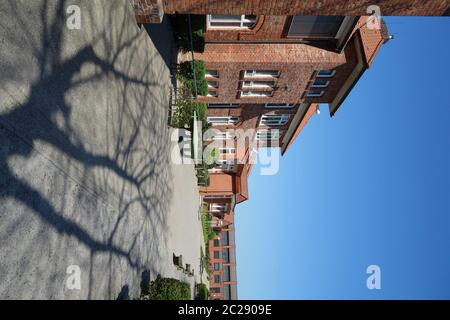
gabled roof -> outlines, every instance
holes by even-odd
[[[359,20],[352,35],[351,40],[355,46],[358,61],[353,71],[349,77],[344,83],[333,101],[329,105],[330,115],[334,116],[340,106],[364,73],[371,65],[381,46],[389,40],[389,37],[386,25],[383,20],[380,20],[380,28],[373,28],[368,16],[362,16]]]

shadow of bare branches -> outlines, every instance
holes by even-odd
[[[7,298],[107,298],[125,297],[138,291],[141,274],[145,269],[156,273],[156,261],[164,261],[167,223],[165,215],[168,210],[173,188],[169,163],[169,140],[166,120],[170,79],[167,67],[146,36],[135,24],[132,9],[128,1],[77,1],[82,10],[82,30],[70,30],[65,27],[67,1],[36,1],[23,3],[10,0],[0,3],[0,30],[2,38],[0,69],[0,79],[3,84],[0,93],[0,232],[3,260],[0,264],[0,297]],[[84,288],[78,293],[68,292],[64,285],[66,266],[78,263],[84,272],[82,276]],[[123,269],[132,270],[133,280],[123,275]]]

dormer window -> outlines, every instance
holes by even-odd
[[[318,71],[316,77],[333,77],[336,71],[337,70],[331,69],[329,70],[322,70]]]
[[[311,87],[314,88],[324,88],[328,86],[330,82],[331,81],[321,78],[316,78],[312,84]]]
[[[341,31],[345,25],[346,17],[344,16],[293,16],[288,32],[288,37],[295,37],[309,39],[337,39],[342,32]]]

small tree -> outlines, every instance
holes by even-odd
[[[219,157],[219,152],[218,148],[214,147],[207,146],[204,150],[203,155],[203,159],[204,165],[207,169],[211,169],[217,166],[217,161]]]
[[[209,127],[209,123],[207,121],[207,104],[198,102],[192,99],[189,93],[185,88],[180,88],[176,104],[177,107],[173,114],[171,123],[173,127],[182,128],[191,130],[193,126],[193,119],[194,111],[198,112],[197,113],[197,119],[202,122],[202,129],[205,130]]]

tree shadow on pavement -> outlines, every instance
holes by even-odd
[[[40,29],[27,20],[26,10],[11,0],[1,4],[0,29],[12,47],[29,51],[35,74],[26,94],[5,87],[0,95],[0,142],[0,211],[1,219],[0,240],[5,248],[9,248],[7,257],[18,257],[0,262],[0,270],[5,283],[14,278],[12,269],[17,268],[17,273],[24,274],[31,271],[37,273],[29,287],[7,287],[0,287],[0,297],[21,297],[40,298],[60,297],[61,288],[57,286],[63,280],[65,269],[60,270],[62,264],[79,252],[81,263],[84,267],[84,250],[89,251],[89,291],[84,298],[106,297],[95,290],[107,290],[107,298],[117,297],[118,285],[117,275],[125,262],[133,272],[138,284],[142,270],[156,272],[155,261],[163,260],[165,254],[161,243],[165,243],[166,217],[173,189],[170,172],[168,134],[165,125],[167,84],[158,79],[158,70],[151,69],[161,60],[155,60],[155,53],[143,56],[142,37],[130,13],[129,2],[103,1],[104,19],[116,27],[107,26],[86,42],[82,39],[86,34],[67,35],[69,31],[65,26],[67,1],[40,1],[39,17]],[[0,60],[0,80],[4,83],[22,81],[20,58]],[[39,220],[39,225],[29,236],[25,236],[27,228],[19,219],[28,222]],[[95,86],[102,90],[111,86],[107,93],[98,91],[99,103],[95,102]],[[43,163],[52,165],[52,172],[37,168]],[[9,25],[4,18],[10,14],[16,20]],[[39,280],[38,273],[47,281],[45,290]],[[123,10],[122,21],[117,21],[117,10]],[[86,21],[97,19],[93,9]],[[13,244],[13,239],[21,239],[20,245]],[[70,242],[71,248],[63,247]],[[5,101],[14,101],[9,106]],[[126,285],[127,297],[130,288]],[[53,278],[58,284],[50,283]],[[99,102],[104,98],[108,103]]]

